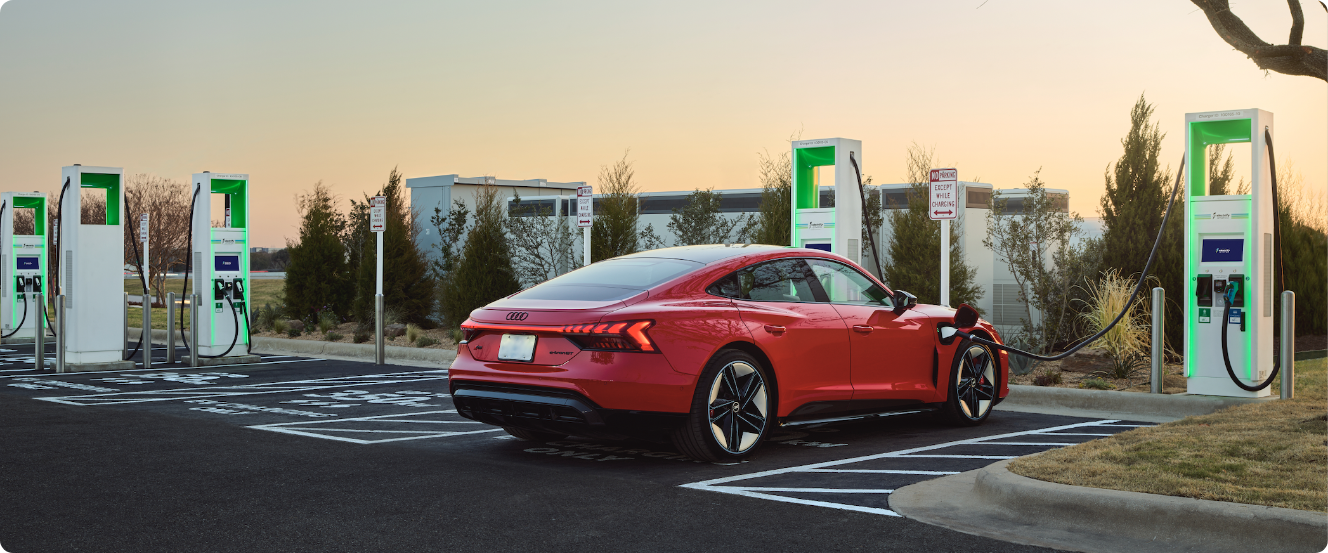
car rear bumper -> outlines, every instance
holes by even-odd
[[[581,394],[564,390],[527,386],[473,382],[453,379],[451,383],[452,400],[461,416],[475,421],[499,426],[514,427],[537,431],[596,438],[657,437],[679,427],[685,420],[687,414],[609,409],[602,408]]]

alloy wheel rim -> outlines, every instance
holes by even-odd
[[[995,372],[990,353],[986,348],[978,345],[971,345],[964,353],[957,371],[955,382],[955,395],[962,413],[971,420],[978,420],[984,417],[990,409],[995,398]]]
[[[761,373],[747,362],[735,361],[727,365],[717,373],[711,387],[709,398],[708,419],[715,442],[725,451],[735,454],[743,453],[756,445],[766,426],[768,407],[768,395]]]

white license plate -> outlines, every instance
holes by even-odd
[[[504,334],[501,339],[498,357],[499,360],[509,360],[529,362],[533,360],[534,351],[536,343],[536,336],[530,335]]]

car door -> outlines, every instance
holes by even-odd
[[[828,301],[843,319],[848,328],[851,372],[850,379],[854,389],[853,400],[899,400],[903,402],[915,400],[930,401],[935,394],[933,355],[935,351],[933,329],[928,328],[928,318],[912,309],[895,314],[887,291],[856,269],[846,264],[826,259],[808,259],[809,264]]]
[[[786,416],[796,408],[809,403],[851,400],[852,386],[850,381],[848,331],[838,312],[818,294],[813,272],[802,258],[783,258],[755,264],[731,273],[729,287],[744,324],[756,342],[771,360],[778,384],[779,416]]]

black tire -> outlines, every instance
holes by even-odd
[[[1000,374],[992,350],[987,346],[964,340],[957,349],[951,364],[948,396],[942,411],[948,420],[954,424],[962,426],[976,426],[982,424],[989,416],[997,400]]]
[[[738,350],[724,350],[711,359],[699,377],[689,416],[683,426],[671,434],[672,441],[681,453],[698,460],[714,462],[734,462],[750,457],[773,430],[777,421],[777,395],[768,369],[753,356]]]
[[[502,427],[508,434],[520,440],[536,442],[543,442],[563,439],[567,437],[566,435],[532,430],[514,427]]]

